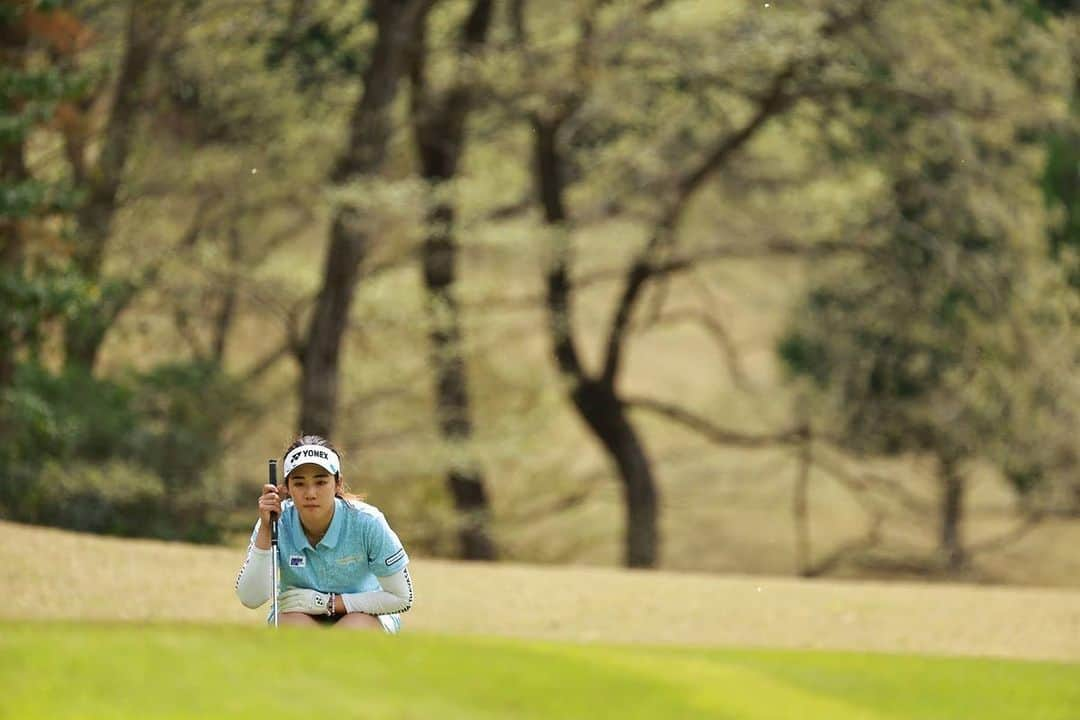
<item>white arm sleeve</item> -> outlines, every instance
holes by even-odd
[[[347,594],[341,596],[347,612],[352,613],[358,612],[374,615],[381,615],[405,612],[411,608],[413,601],[413,592],[411,580],[407,567],[398,572],[385,577],[377,578],[382,589],[377,591]]]
[[[264,550],[256,547],[252,542],[249,546],[246,559],[238,574],[235,589],[242,604],[251,609],[257,608],[266,602],[270,597],[270,588],[272,565],[272,550],[268,549]]]

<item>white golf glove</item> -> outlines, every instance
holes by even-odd
[[[313,615],[326,615],[330,613],[329,603],[331,597],[329,593],[322,593],[315,590],[303,588],[290,588],[279,595],[279,613],[298,612]]]

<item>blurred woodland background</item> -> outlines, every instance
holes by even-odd
[[[1080,102],[1080,9],[1062,0],[0,0],[0,518],[112,534],[216,543],[247,540],[267,458],[278,456],[299,430],[328,435],[343,452],[346,481],[384,511],[415,555],[796,575],[947,577],[980,581],[1080,585]]]

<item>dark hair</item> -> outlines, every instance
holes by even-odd
[[[315,445],[325,447],[338,455],[339,459],[342,457],[342,453],[328,440],[318,435],[299,435],[288,447],[283,454],[282,459],[282,465],[285,465],[285,459],[291,451],[304,445]],[[363,496],[352,493],[350,489],[341,479],[340,471],[334,475],[336,483],[340,484],[340,489],[335,488],[335,496],[348,500],[353,499],[362,500]],[[287,477],[282,478],[287,487]]]

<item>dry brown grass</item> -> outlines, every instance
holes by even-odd
[[[511,636],[592,642],[809,648],[1080,660],[1080,592],[1066,590],[843,581],[808,581],[785,578],[632,571],[603,568],[471,564],[416,558],[412,567],[417,589],[417,604],[407,617],[409,629],[437,632]],[[0,522],[0,585],[5,591],[0,620],[47,619],[259,623],[264,613],[243,609],[232,592],[242,553],[236,549],[114,539]]]

